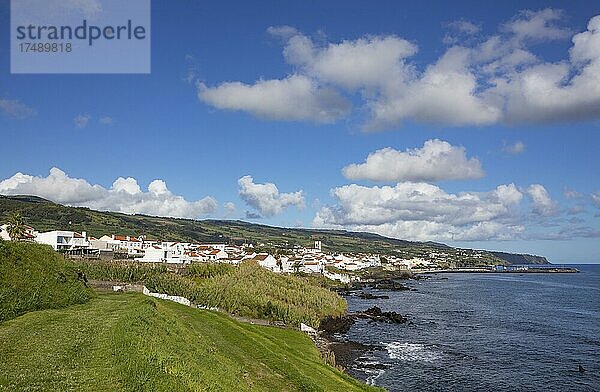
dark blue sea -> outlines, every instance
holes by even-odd
[[[528,273],[431,275],[428,279],[407,282],[415,291],[388,292],[372,290],[372,293],[390,295],[389,299],[366,300],[348,296],[350,311],[363,310],[375,305],[386,311],[395,311],[409,316],[409,324],[389,324],[369,323],[361,319],[342,338],[376,346],[353,363],[348,370],[351,374],[372,384],[384,387],[393,391],[600,391],[600,265],[576,265],[582,272],[575,274],[538,274]],[[586,372],[577,371],[580,364]],[[386,369],[372,369],[383,365]]]

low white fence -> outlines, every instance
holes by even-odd
[[[146,295],[162,299],[168,300],[182,304],[187,306],[191,306],[191,301],[188,299],[184,297],[165,294],[163,293],[159,293],[151,292],[144,286],[142,291],[144,295]]]

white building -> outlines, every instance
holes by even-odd
[[[86,237],[86,232],[79,233],[71,231],[48,231],[50,232],[38,233],[35,239],[36,242],[52,246],[56,250],[67,250],[80,249],[90,247]]]
[[[34,240],[37,233],[33,228],[29,226],[25,226],[24,229],[23,238],[20,239],[22,240],[29,241]],[[0,226],[0,238],[4,240],[11,240],[11,238],[8,232],[8,224],[3,224],[5,225]]]
[[[257,261],[260,266],[267,269],[271,270],[273,272],[277,272],[277,273],[281,272],[281,269],[277,261],[272,255],[265,253],[259,253],[259,254],[255,256],[252,260],[253,260]]]
[[[105,235],[99,238],[100,241],[104,241],[115,251],[126,251],[130,255],[143,255],[143,241],[133,236],[122,236],[113,234],[112,236]]]

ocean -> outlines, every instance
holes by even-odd
[[[408,281],[406,285],[417,290],[395,292],[371,290],[372,294],[385,294],[391,298],[367,300],[352,296],[347,298],[350,311],[364,310],[375,305],[386,311],[395,311],[408,316],[410,321],[406,324],[382,324],[360,320],[345,334],[337,337],[375,346],[347,367],[349,373],[371,384],[381,386],[394,391],[600,391],[600,265],[576,265],[581,272],[576,274],[535,274],[531,273],[477,274],[448,274],[430,275],[429,279]],[[580,373],[579,364],[586,370]]]

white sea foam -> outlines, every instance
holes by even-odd
[[[375,369],[377,370],[366,371],[367,374],[370,374],[368,378],[365,380],[367,385],[376,385],[376,381],[379,377],[385,373],[385,370],[381,369]]]
[[[422,344],[403,342],[392,342],[390,343],[383,343],[389,355],[390,359],[397,359],[402,361],[415,362],[432,362],[438,360],[441,356],[441,354]]]

